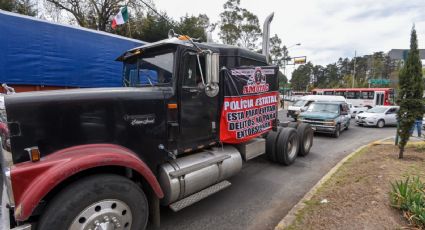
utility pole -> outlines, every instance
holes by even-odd
[[[352,81],[352,88],[354,88],[355,81],[356,67],[356,51],[355,49],[354,62],[353,74]]]

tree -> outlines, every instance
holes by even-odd
[[[170,29],[175,29],[174,27],[177,23],[173,22],[170,24],[171,19],[169,19],[165,13],[163,18],[152,12],[148,12],[146,17],[137,17],[140,22],[140,28],[136,32],[140,34],[136,38],[148,42],[153,42],[164,39],[168,38],[168,33]],[[177,34],[180,31],[176,30]]]
[[[200,39],[200,40],[205,42],[207,39],[207,32],[214,30],[215,26],[214,24],[211,24],[209,19],[207,15],[205,14],[200,14],[197,16],[190,16],[186,15],[186,16],[180,18],[180,21],[177,26],[177,31],[184,34],[188,35],[193,38]]]
[[[414,27],[413,27],[411,32],[410,47],[406,63],[401,69],[399,77],[399,87],[398,104],[400,105],[400,109],[398,113],[398,118],[400,126],[399,130],[400,140],[398,145],[399,147],[399,159],[403,158],[404,150],[410,135],[410,130],[414,123],[416,118],[423,116],[423,91],[424,89],[422,77],[422,65],[419,53],[416,31]]]
[[[270,38],[270,59],[272,63],[273,64],[283,68],[284,64],[284,61],[285,53],[287,57],[288,55],[288,51],[283,49],[287,47],[282,46],[282,41],[278,36],[276,33],[274,36]]]
[[[241,0],[229,0],[223,5],[224,11],[220,15],[221,20],[220,23],[220,31],[219,35],[224,44],[236,45],[241,33],[240,29],[238,25],[242,19],[241,10],[239,6]]]
[[[103,31],[108,31],[112,16],[113,16],[119,11],[122,6],[130,4],[131,6],[132,2],[131,1],[121,0],[45,0],[51,4],[57,9],[65,11],[69,13],[74,17],[76,21],[80,26],[93,29],[97,29]]]
[[[257,49],[258,44],[257,43],[259,37],[261,33],[261,29],[259,25],[258,17],[251,12],[246,9],[240,7],[240,0],[229,0],[223,5],[224,11],[220,15],[221,19],[219,25],[220,31],[219,36],[223,43],[232,45],[236,45],[244,47],[253,50]]]
[[[308,64],[302,65],[301,65],[292,73],[291,84],[293,90],[303,91],[307,90],[310,83],[313,70],[313,64],[310,62],[306,63]]]
[[[0,9],[7,11],[8,11],[25,15],[34,16],[38,15],[37,14],[37,10],[35,8],[35,3],[34,3],[30,0],[0,0]]]
[[[242,9],[242,20],[240,26],[240,36],[239,43],[238,45],[246,48],[251,50],[255,50],[258,46],[257,42],[261,34],[261,31],[258,17],[249,11],[245,9]]]

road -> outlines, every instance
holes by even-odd
[[[310,189],[340,160],[359,147],[372,141],[387,137],[395,134],[395,128],[381,128],[383,129],[358,127],[353,124],[348,131],[342,132],[340,137],[336,139],[327,135],[315,135],[314,142],[311,152],[307,157],[299,157],[293,165],[287,167],[272,163],[263,157],[251,161],[245,164],[241,172],[229,180],[232,186],[191,206],[176,213],[165,207],[161,211],[161,229],[185,230],[210,229],[227,229],[231,230],[242,229],[273,229],[281,219],[304,195]],[[279,114],[280,120],[287,120],[283,112]]]
[[[344,157],[359,147],[372,141],[384,138],[395,134],[395,128],[390,127],[381,129],[358,127],[353,122],[348,131],[342,132],[340,137],[336,139],[327,135],[315,135],[314,144],[309,155],[305,157],[299,157],[293,165],[287,167],[272,163],[264,158],[255,159],[245,164],[241,172],[229,180],[232,186],[210,197],[176,213],[167,208],[161,209],[161,229],[186,230],[205,229],[227,229],[231,230],[242,229],[273,229],[281,219],[321,178],[325,174]],[[280,113],[280,119],[285,120],[284,114]]]

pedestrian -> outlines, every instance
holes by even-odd
[[[418,137],[422,137],[421,132],[423,124],[423,116],[418,116],[415,120],[415,121],[411,129],[410,130],[410,135],[413,136],[414,129],[416,128]]]

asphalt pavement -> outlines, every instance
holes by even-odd
[[[395,135],[395,127],[386,127],[381,129],[358,127],[353,122],[348,131],[342,132],[338,140],[328,135],[315,135],[313,146],[309,155],[305,157],[299,157],[292,166],[284,166],[269,162],[264,156],[252,160],[245,164],[241,172],[229,180],[232,186],[197,203],[178,212],[174,212],[165,206],[161,210],[161,229],[185,230],[210,229],[227,229],[231,230],[244,229],[273,229],[281,219],[326,173],[344,157],[359,147],[372,141]],[[279,115],[280,120],[288,120],[282,111]]]

